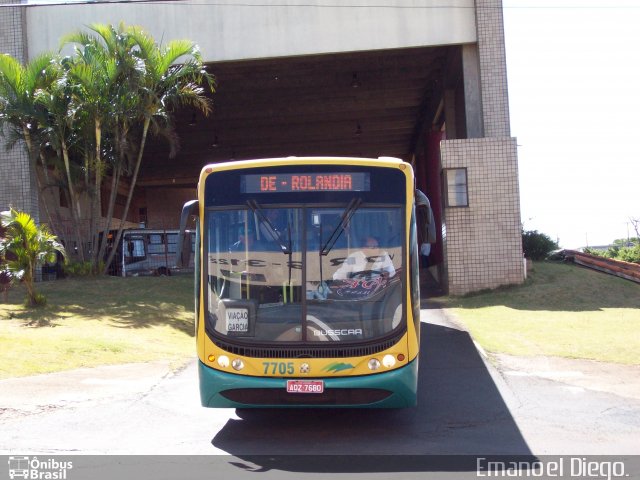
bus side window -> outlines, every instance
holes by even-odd
[[[160,254],[164,253],[165,247],[164,249],[163,234],[150,234],[148,237],[148,248],[149,254]]]
[[[143,239],[139,238],[135,238],[127,241],[127,248],[126,257],[145,257],[145,247]]]

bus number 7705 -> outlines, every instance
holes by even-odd
[[[277,373],[281,375],[288,374],[293,374],[295,370],[294,369],[294,362],[263,362],[264,372],[265,375],[270,373],[272,375]]]

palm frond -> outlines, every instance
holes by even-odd
[[[71,44],[75,44],[76,48],[84,49],[85,46],[93,44],[95,42],[95,38],[91,35],[86,32],[81,31],[77,31],[62,36],[59,43],[61,49],[65,46]]]
[[[118,34],[115,29],[112,25],[103,24],[99,23],[96,23],[89,25],[89,29],[97,34],[99,38],[104,44],[109,52],[115,52],[117,42],[116,38]]]
[[[0,54],[0,92],[6,95],[19,96],[23,88],[24,69],[19,61],[10,55],[6,54]]]

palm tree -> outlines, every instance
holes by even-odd
[[[117,60],[98,38],[82,32],[66,35],[61,41],[62,46],[69,43],[76,43],[75,54],[68,71],[71,93],[70,113],[73,117],[85,122],[86,132],[92,131],[92,137],[85,137],[88,145],[92,144],[93,149],[85,148],[85,176],[92,184],[90,188],[91,212],[90,228],[92,240],[92,261],[97,271],[98,257],[98,234],[102,203],[101,190],[107,167],[103,158],[103,136],[108,127],[112,114],[113,91],[118,85],[120,69]]]
[[[0,256],[5,257],[8,272],[13,279],[20,280],[25,286],[27,290],[27,302],[31,307],[45,303],[44,297],[36,292],[34,284],[36,268],[46,263],[52,263],[56,261],[58,253],[66,255],[64,248],[58,241],[56,236],[50,233],[46,225],[37,226],[32,217],[28,213],[12,210],[0,213],[0,221],[5,230],[5,237],[0,242]]]
[[[215,78],[206,71],[197,45],[187,40],[177,40],[169,42],[165,47],[159,46],[151,36],[139,27],[129,27],[127,31],[137,48],[134,53],[144,66],[144,74],[140,79],[136,93],[139,99],[138,120],[142,122],[142,131],[134,168],[130,180],[127,198],[115,240],[115,246],[119,243],[133,196],[144,152],[147,137],[151,126],[157,131],[161,122],[170,126],[172,109],[182,106],[187,106],[197,109],[206,116],[211,112],[211,100],[205,94],[204,84],[210,92],[214,92]],[[117,252],[114,248],[105,263],[105,273]]]
[[[76,57],[69,61],[69,79],[67,86],[73,93],[69,118],[79,120],[81,114],[96,126],[95,130],[94,155],[96,162],[93,170],[94,184],[91,189],[93,202],[92,213],[93,261],[95,268],[104,255],[107,239],[103,236],[99,247],[97,243],[98,233],[97,219],[101,214],[101,204],[100,187],[104,178],[110,169],[111,173],[111,186],[106,219],[106,229],[110,226],[114,210],[119,181],[125,167],[124,162],[125,154],[128,150],[128,134],[138,101],[135,91],[140,61],[131,52],[135,46],[126,31],[126,27],[122,23],[118,26],[95,24],[89,27],[96,36],[81,32],[75,32],[64,37],[60,44],[72,43],[76,45]],[[101,79],[98,86],[88,77],[89,73]],[[86,84],[97,88],[93,91],[86,88]],[[69,180],[68,163],[65,159]]]
[[[45,183],[41,182],[36,170],[36,165],[39,159],[44,163],[46,158],[43,154],[42,122],[47,113],[35,101],[38,91],[45,90],[56,81],[58,74],[58,65],[56,55],[49,53],[45,53],[38,56],[24,66],[18,60],[7,54],[0,54],[0,133],[6,134],[10,139],[6,147],[11,148],[18,141],[23,140],[26,147],[29,159],[32,178],[36,179],[37,185],[40,192],[51,185],[47,178],[48,168],[43,168],[42,172],[45,177]],[[56,231],[56,226],[48,209],[48,203],[44,202],[47,216],[52,228]]]
[[[70,206],[69,210],[77,244],[82,245],[82,236],[80,232],[80,227],[82,220],[82,214],[80,194],[83,189],[79,187],[79,174],[80,167],[72,161],[72,147],[78,137],[75,118],[71,113],[71,93],[69,88],[67,71],[65,67],[68,63],[67,59],[63,59],[57,64],[56,79],[45,88],[38,89],[35,94],[35,102],[44,109],[46,114],[41,121],[43,135],[49,147],[56,153],[57,161],[53,165],[57,172],[59,180],[59,186],[63,193],[68,196]],[[79,248],[80,258],[84,263],[84,249]]]
[[[90,33],[76,32],[66,36],[61,41],[62,46],[71,43],[76,44],[76,55],[68,74],[72,87],[72,111],[81,112],[95,129],[93,160],[92,216],[93,248],[92,262],[96,268],[105,253],[107,235],[103,235],[99,246],[97,221],[101,211],[100,187],[109,167],[111,171],[111,188],[105,228],[110,228],[119,182],[122,176],[130,176],[129,190],[116,241],[118,242],[127,217],[136,183],[149,130],[158,131],[160,122],[169,123],[168,109],[180,105],[192,105],[207,115],[210,111],[210,100],[204,96],[204,89],[198,84],[204,81],[213,91],[213,77],[205,72],[200,54],[196,46],[190,41],[172,41],[164,48],[158,47],[153,38],[138,27],[130,27],[122,23],[117,26],[94,24],[89,27]],[[132,151],[136,150],[132,137],[137,130],[138,123],[142,131],[134,161],[129,161]],[[114,251],[106,262],[105,272],[113,259]],[[172,65],[179,60],[183,60],[180,65]],[[91,167],[87,161],[86,171]],[[104,156],[107,150],[112,154]]]
[[[23,140],[29,155],[32,174],[37,181],[40,191],[50,186],[59,186],[70,201],[72,222],[81,247],[80,224],[85,220],[90,224],[88,241],[92,244],[92,263],[96,274],[106,246],[106,234],[98,246],[102,208],[101,188],[107,175],[111,173],[111,187],[105,228],[110,228],[119,183],[122,177],[129,177],[128,195],[116,238],[119,243],[132,200],[149,132],[165,135],[169,139],[172,153],[177,142],[171,119],[171,110],[181,106],[192,106],[207,116],[211,110],[211,100],[205,96],[205,90],[214,91],[214,77],[206,72],[197,46],[189,41],[171,41],[164,47],[158,46],[152,37],[138,27],[125,26],[122,22],[119,26],[93,24],[89,33],[78,32],[65,36],[60,45],[75,44],[75,56],[63,59],[52,54],[41,55],[25,66],[8,55],[0,55],[0,129],[8,132],[16,140]],[[82,193],[88,194],[90,201],[84,220],[80,199]],[[52,151],[56,155],[53,164],[55,175],[48,179]],[[52,229],[57,230],[45,201],[44,206]],[[43,186],[36,170],[38,160],[44,168],[38,170],[45,177]],[[114,256],[112,251],[106,264],[105,272]]]

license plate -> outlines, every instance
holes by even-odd
[[[287,393],[307,393],[311,394],[316,393],[323,393],[324,389],[324,382],[321,380],[287,380]]]

